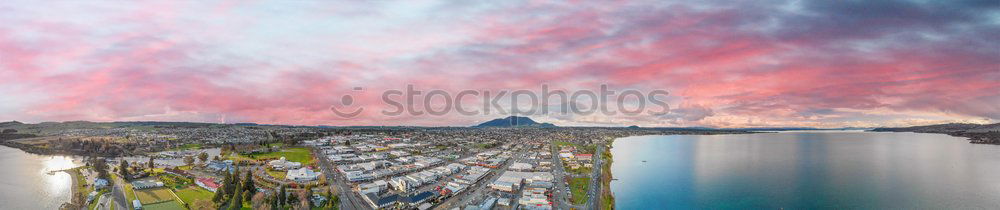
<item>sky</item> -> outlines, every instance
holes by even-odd
[[[506,115],[501,113],[386,116],[379,111],[388,107],[382,95],[389,90],[403,90],[409,85],[424,90],[464,91],[538,90],[543,84],[563,91],[596,90],[603,84],[614,90],[665,91],[669,112],[641,115],[537,113],[523,115],[562,126],[773,127],[851,127],[902,126],[957,122],[990,123],[1000,122],[1000,1],[593,1],[53,1],[7,0],[0,3],[0,121],[42,122],[51,121],[184,121],[226,123],[247,122],[300,125],[377,125],[466,126]],[[365,109],[356,117],[335,116],[330,107]],[[430,99],[428,108],[444,108],[444,99]],[[589,104],[586,100],[555,104]],[[462,99],[474,107],[477,99]],[[634,99],[624,106],[637,107]]]

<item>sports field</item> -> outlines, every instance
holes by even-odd
[[[135,192],[138,200],[144,205],[157,203],[174,200],[175,198],[171,191],[166,188],[157,188],[155,189],[150,189],[136,190]]]
[[[172,200],[169,201],[151,204],[143,204],[143,209],[146,210],[183,210],[185,209],[179,202]]]

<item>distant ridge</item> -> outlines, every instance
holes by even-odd
[[[896,128],[878,128],[871,130],[877,132],[905,132],[928,133],[936,133],[947,134],[952,136],[965,137],[969,139],[971,143],[984,144],[996,144],[1000,145],[1000,123],[988,124],[948,123],[950,124],[944,124],[908,127]]]
[[[16,121],[11,121],[7,122],[0,122],[0,127],[3,127],[17,125],[22,125],[23,123]]]
[[[558,127],[550,123],[539,123],[527,117],[509,116],[511,117],[494,119],[480,124],[472,127],[477,127],[481,128],[486,127]]]

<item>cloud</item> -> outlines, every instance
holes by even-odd
[[[357,94],[355,104],[375,110],[385,107],[379,93],[412,84],[424,89],[463,90],[532,89],[544,84],[565,90],[592,89],[606,83],[615,89],[668,90],[676,107],[665,124],[655,117],[609,116],[551,116],[562,122],[736,127],[763,125],[796,126],[872,125],[911,122],[1000,120],[1000,32],[1000,4],[995,1],[855,1],[681,2],[661,1],[595,2],[430,2],[382,3],[360,2],[134,2],[110,4],[87,2],[40,3],[19,0],[0,2],[0,63],[0,78],[12,78],[0,84],[5,105],[0,105],[0,119],[33,121],[92,120],[140,120],[213,121],[224,115],[229,120],[290,124],[367,125],[462,125],[479,120],[460,115],[390,117],[368,112],[354,120],[340,120],[326,109],[346,94]],[[352,87],[366,87],[365,93],[352,92]]]

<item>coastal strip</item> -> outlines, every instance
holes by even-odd
[[[605,210],[611,210],[615,208],[615,201],[614,196],[611,190],[610,182],[612,181],[613,177],[611,171],[611,166],[613,163],[613,159],[611,151],[614,140],[613,138],[606,143],[607,148],[600,154],[603,162],[601,170],[600,191],[600,198],[599,202],[600,206],[599,208]]]

